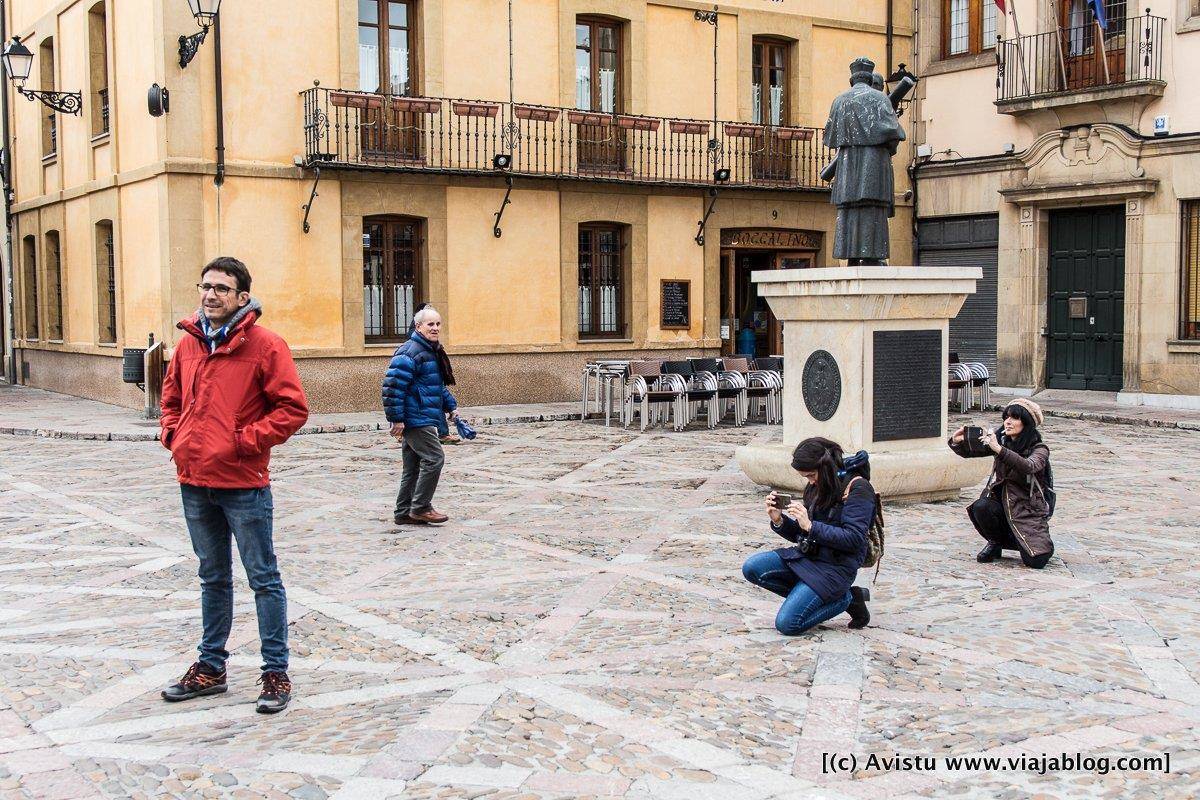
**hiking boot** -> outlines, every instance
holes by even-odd
[[[289,703],[292,686],[290,680],[285,672],[277,672],[269,671],[263,673],[258,683],[262,684],[263,688],[257,701],[256,708],[257,713],[270,714],[277,713],[285,709]]]
[[[421,524],[420,522],[407,514],[394,514],[394,524],[399,525]]]
[[[179,681],[161,691],[161,698],[168,702],[177,702],[192,699],[198,697],[223,693],[227,691],[226,671],[217,672],[203,662],[197,661],[191,665]]]
[[[419,524],[441,525],[450,520],[448,516],[433,509],[430,509],[424,512],[410,514],[410,519]]]
[[[860,629],[866,627],[870,620],[870,613],[867,606],[870,596],[869,588],[851,585],[850,590],[852,597],[851,602],[847,608],[847,613],[852,617],[848,627],[852,629]]]
[[[449,434],[439,439],[442,445],[459,445],[463,443],[463,439],[455,434]]]
[[[1003,549],[999,545],[989,542],[977,555],[976,559],[980,563],[989,563],[1002,556]]]

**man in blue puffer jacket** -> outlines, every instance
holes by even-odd
[[[437,311],[428,305],[417,313],[414,319],[415,328],[408,341],[395,351],[382,385],[382,399],[387,419],[391,424],[390,434],[402,442],[403,474],[394,512],[395,524],[444,524],[449,517],[435,510],[432,501],[444,462],[444,453],[439,439],[438,426],[448,410],[453,418],[457,416],[457,403],[446,386],[454,381],[448,356],[439,341],[442,321]]]

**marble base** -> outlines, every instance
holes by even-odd
[[[980,488],[990,471],[994,460],[986,458],[964,459],[956,455],[943,444],[939,448],[871,453],[871,483],[887,502],[922,502],[958,498],[964,489]],[[792,447],[780,444],[743,446],[735,452],[739,466],[755,483],[781,490],[803,491],[806,482],[791,466]]]

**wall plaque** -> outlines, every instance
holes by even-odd
[[[837,362],[829,352],[822,350],[817,350],[810,355],[804,365],[802,376],[802,393],[806,408],[811,416],[818,421],[827,421],[835,414],[840,403],[841,391],[841,378]]]
[[[881,441],[939,437],[944,435],[941,422],[944,361],[941,330],[895,330],[891,331],[875,331],[873,337],[873,440]]]
[[[660,328],[667,330],[673,329],[678,330],[690,328],[690,280],[661,280],[661,321]]]

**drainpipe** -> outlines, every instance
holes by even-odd
[[[1,292],[4,296],[4,328],[0,335],[0,357],[8,356],[5,365],[5,378],[10,385],[15,385],[17,378],[17,356],[14,348],[15,334],[13,279],[14,270],[12,238],[12,219],[9,200],[11,177],[13,173],[13,156],[10,137],[9,112],[9,81],[7,73],[0,68],[0,80],[3,84],[0,88],[0,124],[2,128],[3,146],[6,156],[8,174],[0,188],[3,198],[4,228],[4,257],[8,266],[7,273],[3,271],[3,286]],[[7,42],[7,4],[0,0],[0,42]]]
[[[882,74],[887,75],[891,75],[893,71],[893,49],[894,27],[894,0],[886,0],[886,71]]]
[[[214,40],[215,74],[215,89],[216,133],[216,149],[217,155],[215,185],[219,188],[225,181],[225,157],[224,134],[221,33],[220,17],[218,13],[215,19],[213,28]]]

